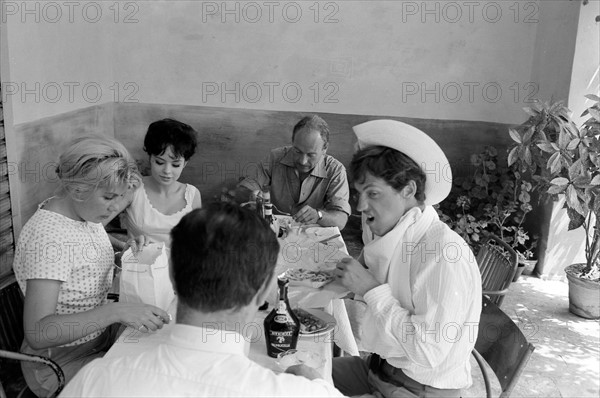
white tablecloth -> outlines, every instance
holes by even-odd
[[[328,269],[333,269],[339,259],[349,256],[346,246],[337,227],[314,227],[312,228],[301,228],[299,235],[292,235],[280,240],[281,247],[281,253],[276,270],[277,275],[289,268]],[[334,316],[337,326],[334,335],[334,342],[347,353],[357,356],[359,352],[344,302],[341,298],[350,292],[338,282],[335,281],[319,289],[301,286],[290,286],[288,296],[292,307],[311,308],[321,308],[326,312]],[[274,285],[270,302],[274,304],[277,290]],[[322,243],[317,243],[335,235],[339,236]]]

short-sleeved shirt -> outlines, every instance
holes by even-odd
[[[44,202],[22,229],[16,249],[13,267],[17,281],[22,291],[26,295],[26,284],[28,279],[48,279],[61,281],[55,315],[64,315],[88,311],[106,303],[107,295],[113,281],[114,253],[107,234],[102,224],[96,223],[77,221],[52,211],[42,209]],[[63,346],[74,346],[92,340],[100,335],[103,330],[90,324],[90,334]]]
[[[349,188],[347,179],[346,170],[342,163],[326,153],[309,174],[304,181],[301,181],[294,164],[293,154],[291,146],[277,148],[272,150],[267,158],[260,163],[255,175],[249,175],[239,184],[251,190],[257,190],[266,185],[270,185],[271,200],[279,211],[294,214],[304,206],[308,205],[316,209],[320,209],[342,211],[349,215],[351,211],[349,203]]]

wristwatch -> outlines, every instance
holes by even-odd
[[[318,221],[319,221],[323,218],[323,214],[322,211],[317,209]]]

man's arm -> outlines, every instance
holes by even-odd
[[[294,220],[306,224],[318,224],[324,227],[337,226],[340,230],[344,228],[349,215],[342,211],[336,210],[331,210],[315,209],[308,205],[304,205],[297,213],[293,215]],[[319,220],[319,212],[320,212],[322,216]]]
[[[273,161],[273,156],[272,152],[266,158],[256,165],[256,168],[249,168],[250,170],[245,177],[236,185],[236,201],[243,202],[247,201],[250,196],[250,193],[257,190],[261,190],[264,185],[271,185],[271,172]]]
[[[326,226],[337,226],[340,230],[344,228],[348,220],[348,216],[351,212],[351,208],[349,202],[349,187],[345,168],[340,163],[340,167],[336,171],[328,187],[324,202],[323,217],[319,222],[319,225]]]

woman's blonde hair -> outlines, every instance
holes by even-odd
[[[60,184],[58,194],[67,194],[75,200],[84,201],[95,191],[99,188],[111,189],[122,185],[126,185],[131,188],[137,188],[141,181],[141,177],[139,173],[135,162],[124,146],[114,139],[103,136],[83,136],[75,139],[69,143],[67,148],[60,156],[56,171]]]

